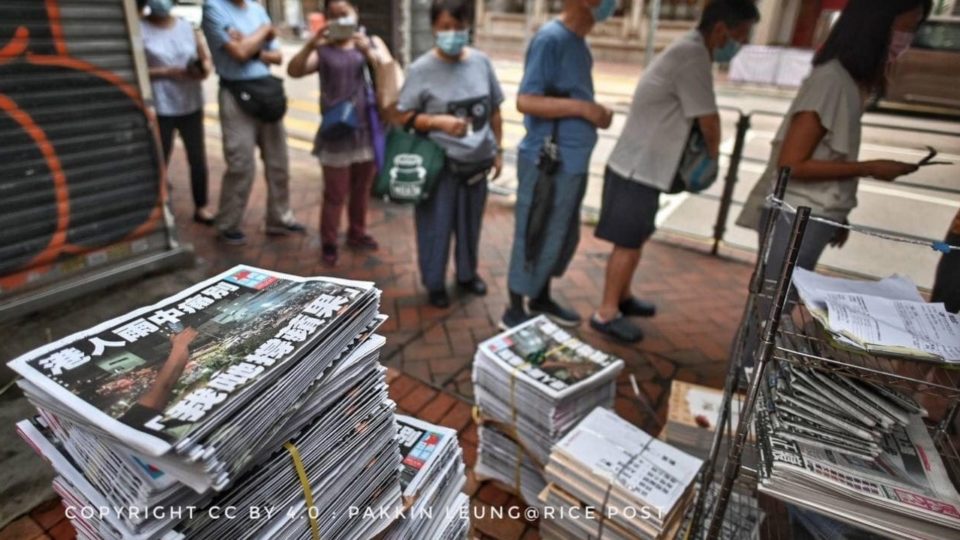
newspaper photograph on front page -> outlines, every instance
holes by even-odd
[[[244,390],[306,351],[343,311],[372,284],[328,279],[307,279],[241,266],[201,283],[170,298],[73,335],[12,361],[9,366],[31,383],[90,422],[115,434],[120,440],[149,455],[160,456],[219,409],[243,398]]]

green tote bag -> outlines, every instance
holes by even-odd
[[[432,193],[445,164],[445,154],[443,149],[429,138],[404,129],[392,128],[387,137],[384,165],[379,172],[374,188],[375,195],[388,199],[394,202],[415,204],[428,199]]]

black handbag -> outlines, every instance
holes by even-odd
[[[284,116],[287,110],[287,102],[282,79],[272,76],[246,80],[229,80],[221,79],[220,84],[230,92],[244,112],[266,123],[274,123],[280,121]]]

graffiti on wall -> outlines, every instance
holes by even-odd
[[[101,1],[92,5],[91,18],[83,17],[83,1],[40,0],[0,4],[0,141],[0,264],[0,293],[16,289],[44,275],[63,272],[72,260],[108,250],[110,246],[163,232],[163,172],[154,132],[139,89],[132,82],[132,54],[121,0],[112,5]],[[74,49],[85,52],[83,58],[73,53]]]

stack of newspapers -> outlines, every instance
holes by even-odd
[[[695,479],[702,465],[701,461],[653,437],[606,409],[597,408],[556,445],[546,468],[546,475],[549,485],[540,496],[542,502],[555,511],[541,522],[541,532],[545,538],[588,538],[633,539],[674,538],[682,523],[685,512],[695,493]]]
[[[478,458],[474,473],[482,479],[494,479],[515,489],[528,504],[536,504],[539,493],[545,485],[541,471],[555,443],[596,407],[612,407],[615,394],[615,379],[623,368],[623,361],[593,348],[560,328],[542,315],[480,344],[475,356],[472,377],[480,418]]]
[[[401,508],[398,447],[393,403],[388,399],[384,368],[377,362],[384,339],[374,334],[384,318],[379,315],[379,291],[370,283],[324,278],[303,278],[240,266],[173,296],[12,360],[9,366],[23,377],[18,384],[40,412],[37,418],[17,424],[21,435],[58,471],[55,487],[72,511],[73,523],[82,538],[289,538],[367,536],[383,531]]]
[[[800,506],[887,537],[906,538],[960,538],[960,497],[923,420],[926,410],[909,396],[890,388],[857,378],[783,364],[771,372],[764,383],[756,419],[759,447],[762,459],[760,491]]]
[[[899,356],[955,364],[960,363],[960,316],[948,312],[943,303],[928,303],[921,296],[915,284],[907,278],[894,276],[877,281],[865,281],[828,277],[799,268],[793,274],[793,284],[804,304],[836,344],[844,348],[875,354]]]
[[[412,417],[398,415],[397,419],[400,449],[402,457],[400,481],[403,490],[404,510],[402,519],[397,520],[385,535],[387,539],[403,540],[417,538],[448,540],[465,538],[470,527],[469,512],[469,499],[462,491],[466,480],[462,451],[458,443],[456,430],[427,423]]]

